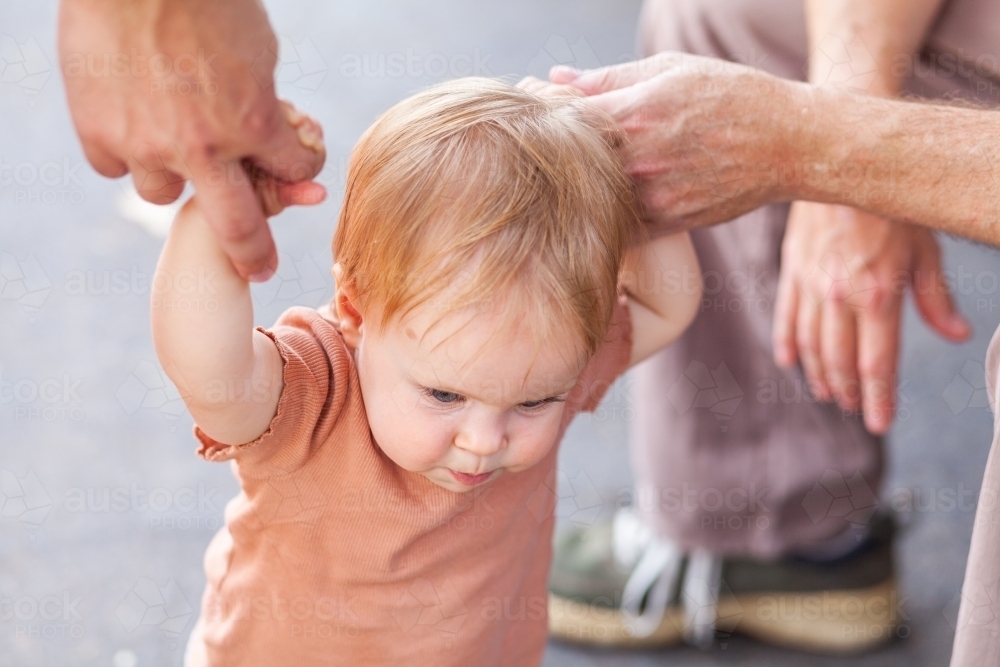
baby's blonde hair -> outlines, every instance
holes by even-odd
[[[542,98],[493,79],[466,78],[437,85],[406,99],[382,115],[363,136],[352,154],[345,196],[332,251],[367,318],[375,317],[378,327],[445,293],[449,311],[505,305],[520,319],[549,331],[554,327],[579,333],[585,351],[592,355],[605,336],[616,301],[617,281],[625,250],[642,234],[635,193],[616,150],[622,139],[611,120],[582,101],[567,97]]]

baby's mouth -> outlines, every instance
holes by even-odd
[[[457,481],[461,484],[468,486],[473,486],[481,484],[489,480],[493,475],[495,471],[478,474],[470,474],[456,471],[449,469],[449,471],[453,477]]]

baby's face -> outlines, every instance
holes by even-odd
[[[540,462],[555,444],[564,413],[566,394],[572,389],[587,360],[578,337],[568,333],[541,339],[522,322],[503,322],[500,315],[456,311],[439,318],[429,304],[390,324],[382,334],[373,326],[364,327],[354,354],[373,438],[384,453],[403,469],[420,474],[450,491],[465,492],[492,481],[505,473],[522,471]]]

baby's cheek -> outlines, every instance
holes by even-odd
[[[371,427],[377,443],[384,453],[395,463],[404,469],[413,472],[422,472],[434,467],[442,460],[449,450],[446,434],[442,432],[440,420],[430,419],[420,410],[402,411],[390,408],[378,415],[378,419],[371,419]]]
[[[547,415],[545,419],[526,424],[519,439],[521,443],[517,450],[516,459],[509,467],[518,470],[524,470],[541,462],[558,443],[559,428],[561,424],[562,413],[560,409],[557,414]]]

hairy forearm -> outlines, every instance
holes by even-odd
[[[821,84],[844,84],[874,94],[892,97],[900,93],[905,84],[904,75],[913,68],[899,66],[899,58],[916,58],[932,24],[943,4],[943,0],[806,0],[805,5],[810,54],[809,81]],[[844,58],[849,59],[849,66],[845,66]]]
[[[152,297],[152,325],[155,347],[164,369],[180,390],[190,411],[203,430],[216,439],[235,444],[251,440],[266,428],[280,391],[280,362],[272,342],[253,328],[253,312],[248,283],[237,274],[193,200],[184,207],[175,222],[158,264]]]
[[[962,107],[886,100],[843,92],[827,87],[814,88],[798,87],[800,107],[796,122],[787,125],[796,154],[783,159],[778,168],[786,173],[778,187],[782,192],[778,199],[803,199],[854,206],[884,217],[925,226],[1000,246],[1000,141],[1000,113]]]

